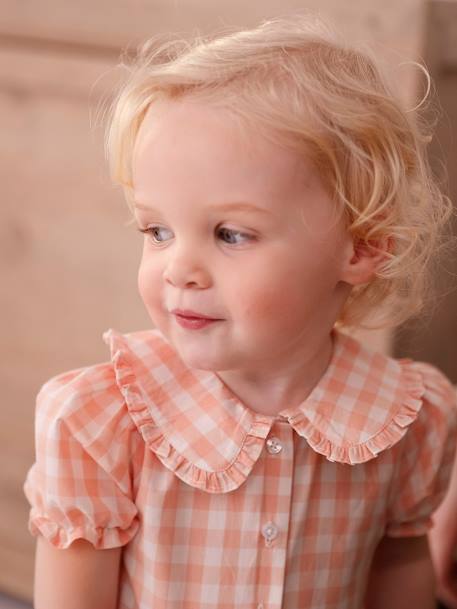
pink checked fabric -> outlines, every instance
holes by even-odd
[[[118,609],[361,609],[371,558],[381,536],[415,536],[425,534],[431,523],[430,516],[445,494],[457,440],[457,412],[455,392],[441,372],[427,364],[393,359],[370,351],[346,334],[333,331],[334,349],[330,366],[308,398],[297,407],[285,409],[275,416],[257,413],[241,402],[214,372],[188,369],[158,329],[122,334],[110,328],[103,336],[111,351],[111,361],[63,373],[45,382],[36,399],[36,461],[27,474],[24,490],[31,505],[29,527],[32,535],[43,534],[57,548],[67,548],[75,539],[84,538],[98,548],[123,547]]]

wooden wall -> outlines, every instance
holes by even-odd
[[[106,360],[107,351],[100,334],[110,326],[126,332],[150,325],[136,290],[136,269],[141,246],[137,231],[125,225],[129,218],[120,190],[110,185],[103,156],[102,129],[95,114],[101,99],[108,96],[123,74],[117,67],[120,49],[161,31],[177,30],[187,34],[218,29],[226,25],[250,25],[263,18],[297,9],[318,9],[324,17],[329,16],[352,39],[361,39],[377,46],[379,54],[394,65],[406,59],[415,59],[421,51],[425,24],[422,0],[404,0],[400,3],[377,0],[355,0],[343,3],[333,0],[292,1],[199,0],[100,0],[21,2],[0,0],[0,104],[2,188],[0,259],[2,279],[1,302],[2,311],[3,365],[0,371],[5,400],[0,411],[0,514],[0,590],[30,600],[32,592],[34,541],[25,529],[29,507],[21,490],[25,475],[34,458],[33,425],[35,395],[42,383],[51,376],[68,369]],[[413,98],[416,72],[401,67],[395,71],[399,92],[406,99]],[[368,339],[385,344],[385,335],[377,334]]]
[[[457,174],[456,170],[457,164],[457,2],[432,2],[428,7],[427,20],[428,25],[423,56],[432,72],[436,94],[440,105],[432,110],[438,119],[435,136],[430,146],[430,161],[434,172],[442,183],[443,187],[454,203],[454,217],[451,223],[452,232],[447,237],[455,240],[454,245],[443,250],[440,262],[433,273],[435,285],[433,298],[425,314],[402,328],[396,334],[393,345],[395,355],[428,361],[438,366],[457,384]]]

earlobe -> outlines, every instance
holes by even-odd
[[[376,272],[387,257],[389,249],[388,245],[388,240],[382,241],[381,240],[368,242],[360,240],[352,239],[345,258],[342,280],[352,285],[359,285],[370,282],[374,277]]]

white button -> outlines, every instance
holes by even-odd
[[[267,447],[267,451],[271,454],[275,454],[279,453],[282,449],[282,446],[278,438],[274,437],[271,437],[267,439],[266,443]]]
[[[267,522],[262,528],[262,533],[266,540],[270,541],[276,538],[278,533],[278,530],[276,526],[273,522]]]

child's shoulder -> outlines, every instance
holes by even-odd
[[[422,437],[424,430],[434,428],[442,439],[455,433],[457,422],[457,394],[450,382],[443,373],[431,364],[392,357],[372,348],[353,336],[341,331],[335,333],[336,338],[334,352],[330,365],[321,381],[306,401],[306,410],[302,425],[305,430],[310,422],[318,440],[314,442],[317,450],[329,458],[344,463],[361,463],[369,460],[398,443],[406,436],[414,442],[413,437]]]
[[[431,363],[404,358],[398,360],[402,366],[404,379],[414,378],[415,374],[420,379],[421,387],[421,406],[414,427],[416,436],[423,438],[428,435],[430,439],[434,437],[437,442],[446,442],[448,438],[454,438],[453,443],[457,444],[457,388],[439,368]]]
[[[165,346],[165,351],[172,351],[163,337],[157,330],[143,330],[124,334],[112,329],[110,329],[103,333],[103,341],[109,345],[109,356],[105,361],[72,369],[56,374],[43,383],[39,390],[38,396],[45,394],[50,397],[54,397],[59,404],[68,406],[72,400],[83,401],[87,399],[100,398],[104,395],[110,396],[111,400],[115,396],[121,397],[120,387],[126,376],[131,373],[131,368],[134,363],[138,366],[140,361],[147,365],[151,359],[157,359]]]
[[[39,389],[36,401],[36,422],[37,432],[41,429],[49,434],[52,427],[61,434],[63,427],[76,438],[85,444],[92,442],[103,428],[107,432],[110,428],[113,433],[122,433],[127,427],[134,428],[135,424],[129,415],[126,398],[130,378],[133,370],[137,372],[152,362],[153,355],[158,353],[165,342],[156,330],[148,330],[123,334],[111,329],[103,333],[103,339],[109,346],[109,354],[106,361],[65,371],[50,378]]]
[[[346,335],[343,339],[346,343],[346,353],[354,355],[355,367],[361,369],[365,368],[366,378],[373,390],[378,386],[378,395],[390,395],[393,411],[397,413],[396,420],[399,425],[419,419],[423,421],[433,419],[435,424],[449,425],[454,428],[457,424],[457,389],[443,372],[437,367],[430,363],[409,358],[396,358],[372,349],[352,337]]]
[[[457,411],[457,388],[443,372],[436,366],[428,362],[404,358],[399,360],[402,364],[406,374],[410,373],[412,374],[416,373],[421,376],[424,388],[424,399],[444,411]]]
[[[406,358],[397,358],[383,353],[368,346],[351,335],[340,332],[338,335],[339,341],[344,346],[339,350],[343,353],[340,359],[344,366],[353,366],[354,371],[365,370],[367,377],[380,384],[393,385],[393,379],[401,386],[416,390],[420,394],[436,400],[443,400],[447,403],[455,403],[457,396],[456,388],[442,371],[433,364],[423,361]]]

